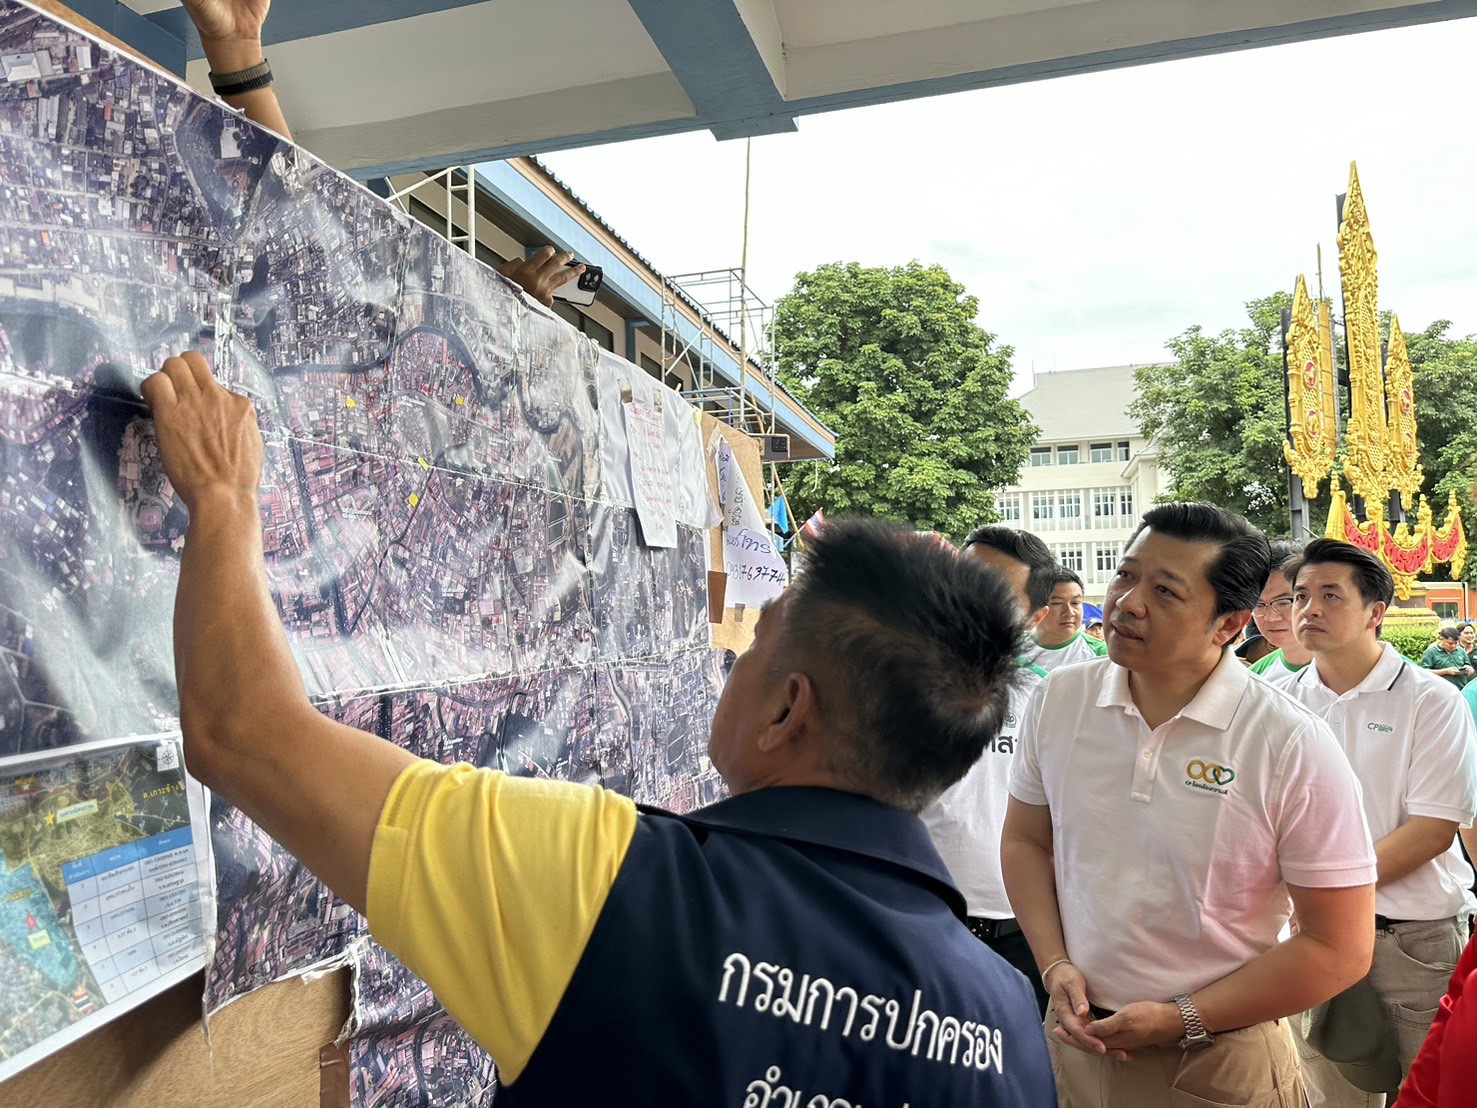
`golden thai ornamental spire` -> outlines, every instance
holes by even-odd
[[[1339,260],[1345,311],[1345,330],[1350,368],[1351,405],[1345,440],[1347,454],[1342,471],[1356,494],[1372,504],[1384,501],[1391,486],[1386,481],[1387,430],[1378,310],[1377,256],[1356,168],[1351,166],[1350,182],[1343,209],[1343,219],[1338,236]]]
[[[1414,508],[1424,476],[1418,453],[1413,375],[1406,344],[1397,316],[1392,316],[1385,369],[1387,404],[1387,431],[1386,435],[1387,487],[1400,493],[1403,508],[1408,511]]]
[[[1308,498],[1316,498],[1320,483],[1331,476],[1336,459],[1337,433],[1336,393],[1332,361],[1331,323],[1326,302],[1321,302],[1316,313],[1301,274],[1296,283],[1287,341],[1289,416],[1289,442],[1284,444],[1284,454],[1291,469],[1303,481]]]
[[[1399,319],[1392,317],[1387,355],[1381,350],[1376,251],[1357,169],[1353,164],[1338,237],[1350,374],[1350,409],[1345,432],[1342,474],[1365,504],[1365,521],[1357,519],[1337,475],[1337,400],[1332,361],[1332,329],[1327,303],[1319,304],[1317,319],[1302,276],[1298,277],[1287,336],[1289,425],[1284,455],[1312,498],[1324,476],[1330,480],[1331,503],[1326,535],[1361,547],[1377,555],[1391,570],[1398,598],[1409,599],[1419,574],[1430,572],[1437,564],[1449,563],[1453,577],[1460,577],[1468,549],[1457,495],[1451,493],[1445,523],[1437,530],[1430,505],[1418,495],[1425,476],[1419,461],[1413,372]],[[1415,510],[1417,520],[1389,527],[1386,502],[1397,492],[1404,512]]]

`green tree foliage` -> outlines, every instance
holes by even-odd
[[[1280,292],[1246,303],[1249,326],[1212,335],[1197,324],[1166,343],[1175,360],[1170,364],[1143,367],[1136,372],[1137,396],[1129,408],[1145,436],[1158,441],[1161,461],[1169,475],[1169,494],[1173,499],[1209,501],[1239,513],[1272,536],[1286,536],[1290,529],[1288,469],[1282,450],[1286,434],[1283,357],[1281,351],[1281,312],[1291,306],[1291,293]],[[1326,503],[1318,519],[1326,517]]]
[[[1405,335],[1415,381],[1418,443],[1426,480],[1422,490],[1429,496],[1437,525],[1444,520],[1449,492],[1456,491],[1470,537],[1477,522],[1477,337],[1449,338],[1450,321],[1434,322],[1421,333]],[[1462,577],[1477,585],[1477,557],[1470,557]],[[1448,567],[1441,566],[1433,576],[1448,577]]]
[[[1136,373],[1138,395],[1130,409],[1146,436],[1158,438],[1172,498],[1209,500],[1240,512],[1273,537],[1289,533],[1288,470],[1282,451],[1285,432],[1284,372],[1280,342],[1280,314],[1290,303],[1290,293],[1278,293],[1247,303],[1249,327],[1210,336],[1196,325],[1166,344],[1176,360],[1170,365],[1145,367]],[[1438,524],[1444,517],[1447,494],[1455,489],[1471,524],[1477,523],[1477,337],[1451,338],[1449,321],[1437,321],[1422,331],[1405,335],[1415,378],[1420,455],[1426,476],[1423,492],[1431,499]],[[1310,506],[1311,530],[1321,533],[1329,502],[1326,484],[1319,501]],[[1477,558],[1473,558],[1463,576],[1477,584]],[[1336,364],[1344,366],[1341,340],[1336,351]],[[1340,389],[1340,404],[1347,407],[1346,392]]]
[[[941,267],[914,262],[895,268],[867,268],[855,263],[832,263],[798,275],[794,289],[777,303],[775,328],[778,375],[787,387],[837,435],[836,461],[795,468],[787,484],[794,512],[801,521],[819,508],[879,515],[958,538],[977,525],[996,519],[993,489],[1015,483],[1038,431],[1023,408],[1008,396],[1013,351],[975,323],[979,303]]]

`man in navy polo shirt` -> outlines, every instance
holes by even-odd
[[[168,476],[191,513],[177,596],[175,644],[186,754],[193,773],[252,817],[368,919],[374,934],[424,980],[498,1063],[505,1104],[722,1105],[846,1103],[878,1108],[972,1105],[1047,1108],[1056,1101],[1045,1045],[1027,983],[964,928],[964,905],[916,814],[970,767],[1000,727],[1014,680],[1021,619],[1011,591],[974,559],[880,523],[833,521],[813,547],[805,576],[762,614],[754,646],[735,663],[713,723],[709,752],[734,797],[686,818],[637,809],[628,799],[600,789],[425,762],[386,741],[331,721],[312,709],[265,583],[257,502],[263,447],[252,405],[219,386],[203,358],[190,352],[144,382]]]

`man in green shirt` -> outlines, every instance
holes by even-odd
[[[1036,627],[1027,656],[1030,662],[1048,672],[1071,663],[1089,660],[1107,655],[1106,644],[1084,634],[1082,629],[1084,588],[1080,577],[1071,570],[1059,567],[1045,617]]]
[[[1277,683],[1294,678],[1311,660],[1311,655],[1297,640],[1292,623],[1293,585],[1283,570],[1302,549],[1302,544],[1285,540],[1271,543],[1273,569],[1253,610],[1253,618],[1263,637],[1277,649],[1250,665],[1251,672]]]
[[[1421,666],[1442,677],[1458,689],[1463,689],[1474,674],[1474,668],[1469,657],[1459,644],[1459,631],[1454,627],[1443,627],[1439,633],[1439,641],[1427,648],[1421,659]]]

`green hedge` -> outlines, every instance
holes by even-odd
[[[1382,632],[1382,637],[1393,645],[1402,654],[1418,663],[1426,648],[1436,640],[1438,627],[1437,622],[1423,623],[1405,623],[1393,626],[1387,623]]]

